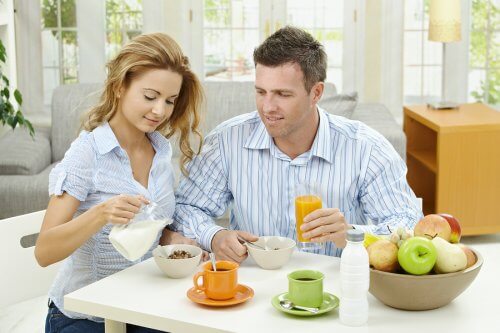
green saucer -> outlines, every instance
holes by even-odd
[[[280,304],[280,300],[288,300],[288,291],[280,294],[273,297],[271,301],[273,307],[283,312],[294,315],[301,316],[316,316],[330,311],[339,306],[339,298],[332,294],[325,292],[323,294],[323,302],[319,308],[318,313],[312,313],[307,311],[295,309],[284,309]]]

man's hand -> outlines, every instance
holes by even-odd
[[[177,232],[170,230],[167,228],[165,228],[159,241],[160,245],[179,244],[187,244],[197,246],[199,247],[199,245],[194,239],[188,238]]]
[[[179,244],[186,244],[196,246],[201,248],[201,247],[194,239],[188,238],[177,232],[172,231],[167,228],[166,227],[163,231],[162,235],[159,242],[160,245]],[[204,250],[202,250],[202,261],[206,261],[209,259],[208,252]]]
[[[324,208],[322,209],[318,209],[304,217],[304,224],[300,227],[303,232],[303,237],[309,239],[313,242],[322,242],[331,241],[335,243],[336,247],[340,248],[344,248],[346,244],[346,239],[345,239],[347,230],[352,228],[346,221],[343,214],[336,208]]]
[[[238,238],[239,237],[246,240],[246,241],[253,242],[258,240],[258,237],[249,233],[243,231],[239,231],[221,230],[216,233],[213,238],[211,244],[212,248],[212,252],[214,252],[218,260],[229,260],[238,263],[240,263],[246,259],[247,255],[247,250],[246,246],[242,245]]]

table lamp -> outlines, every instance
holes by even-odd
[[[442,57],[442,82],[441,101],[436,103],[428,103],[428,106],[435,109],[454,109],[458,108],[458,103],[445,101],[445,63],[446,43],[460,41],[461,39],[461,9],[460,0],[430,0],[429,21],[429,31],[428,40],[433,41],[442,42],[443,46]]]

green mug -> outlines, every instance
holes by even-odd
[[[310,270],[299,270],[288,274],[289,287],[288,292],[288,299],[296,305],[308,307],[320,307],[323,301],[323,286],[324,274],[318,271]]]

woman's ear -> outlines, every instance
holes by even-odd
[[[123,95],[125,90],[123,86],[118,90],[118,92],[116,94],[117,98],[120,99],[122,95]]]

